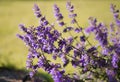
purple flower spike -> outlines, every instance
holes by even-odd
[[[78,15],[76,14],[69,14],[70,19],[71,18],[74,18]]]
[[[27,57],[28,59],[32,59],[33,57],[32,53],[29,53]]]
[[[72,44],[74,40],[72,36],[70,36],[69,38],[68,36],[67,43],[68,44]]]
[[[120,19],[118,19],[117,21],[116,19],[116,23],[120,28]]]
[[[34,4],[33,10],[35,11],[39,11],[40,10],[37,4]]]
[[[65,25],[65,23],[63,22],[59,22],[59,26],[61,26],[61,27]]]
[[[76,19],[74,19],[78,16],[76,15],[78,14],[74,13],[74,6],[70,3],[72,2],[67,2],[66,7],[69,12],[69,18],[73,19],[71,20],[71,24],[72,24],[76,23]]]
[[[60,11],[59,7],[55,4],[53,8],[55,13],[59,13]]]
[[[82,30],[82,28],[76,28],[74,31],[77,33],[81,32]]]
[[[55,16],[58,22],[59,21],[63,19],[63,17],[61,13],[56,13]]]
[[[27,28],[22,24],[19,24],[20,29],[24,32],[27,32]]]
[[[113,4],[111,4],[110,7],[111,12],[114,12],[116,6]]]
[[[85,36],[80,36],[80,40],[81,42],[85,42],[86,40]]]
[[[111,62],[114,68],[118,68],[118,62],[119,60],[117,55],[115,53],[112,57],[112,61]]]
[[[91,27],[89,27],[85,29],[85,33],[88,34],[94,31],[95,27],[89,26]]]
[[[63,19],[63,17],[61,13],[60,14],[60,10],[59,7],[55,4],[53,8],[54,12],[54,18],[55,16],[57,23],[58,21],[59,26],[61,26],[61,27],[65,25],[66,24],[62,21]]]
[[[30,59],[31,60],[27,60],[26,63],[26,67],[27,69],[32,68],[33,64],[31,63],[34,62]]]
[[[113,70],[107,69],[106,72],[108,77],[108,81],[111,82],[118,82],[116,78],[115,77],[115,71]]]
[[[42,16],[41,12],[37,4],[34,4],[33,10],[36,17],[39,18]]]
[[[71,25],[72,24],[76,23],[76,19],[74,17],[71,21]]]
[[[29,74],[30,77],[32,78],[34,76],[34,72],[32,70]]]
[[[21,35],[17,34],[16,36],[22,40],[25,38]]]
[[[84,67],[88,65],[90,61],[90,57],[86,54],[82,55],[82,56],[80,60],[80,63],[82,67]]]
[[[43,25],[45,26],[49,24],[47,20],[45,21],[44,21]]]
[[[74,10],[74,6],[70,3],[72,2],[67,2],[66,7],[69,12],[73,12]]]
[[[74,29],[72,28],[74,27],[67,27],[62,31],[64,32],[68,32]]]

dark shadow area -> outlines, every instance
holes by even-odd
[[[42,73],[38,73],[31,79],[28,74],[28,71],[24,70],[18,70],[4,67],[0,67],[0,82],[53,82],[52,77],[51,79],[50,75]]]
[[[0,82],[19,82],[17,81],[22,82],[22,80],[27,73],[27,71],[19,70],[17,70],[9,68],[4,67],[0,67]]]

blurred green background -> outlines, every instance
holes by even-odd
[[[0,0],[0,67],[6,66],[7,67],[14,67],[17,69],[24,69],[26,65],[25,66],[27,54],[27,49],[21,40],[16,37],[17,32],[18,33],[21,33],[18,27],[19,24],[22,23],[26,25],[27,26],[37,25],[39,24],[38,20],[34,15],[33,11],[32,10],[34,3],[37,3],[39,6],[41,10],[41,11],[51,23],[56,21],[55,20],[53,13],[53,4],[57,4],[59,6],[64,17],[64,21],[69,23],[70,21],[67,15],[68,15],[68,13],[66,9],[66,4],[67,0]],[[107,25],[113,20],[112,15],[110,11],[110,4],[112,3],[117,5],[117,8],[120,8],[120,0],[71,0],[72,3],[75,7],[75,12],[76,12],[78,16],[77,19],[82,27],[87,27],[88,23],[88,18],[91,16],[95,17],[99,20],[98,21],[106,23]],[[70,68],[67,70],[71,70]]]

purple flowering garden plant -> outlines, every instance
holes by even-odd
[[[86,28],[80,26],[77,20],[77,15],[74,11],[74,6],[70,3],[72,2],[67,2],[66,7],[68,11],[68,17],[70,18],[71,24],[72,25],[69,25],[63,20],[64,18],[61,12],[59,7],[55,4],[53,7],[54,15],[56,22],[51,24],[42,13],[40,9],[37,4],[34,5],[33,10],[35,15],[38,19],[39,21],[39,25],[35,27],[33,26],[32,26],[28,28],[26,27],[22,24],[19,25],[20,29],[25,33],[23,34],[17,34],[17,37],[24,41],[24,42],[28,48],[28,53],[26,63],[26,68],[30,70],[29,75],[32,78],[38,71],[38,69],[42,69],[51,75],[54,82],[87,82],[85,81],[92,82],[97,82],[96,79],[107,82],[120,82],[120,31],[120,22],[119,11],[120,10],[116,9],[116,5],[111,4],[110,9],[113,15],[114,19],[110,25],[108,26],[103,23],[97,21],[97,19],[93,17],[89,17],[89,26]],[[70,73],[66,72],[66,67],[71,64],[71,69],[75,69],[74,73]],[[91,33],[93,38],[96,43],[92,44],[89,38],[91,38]],[[52,57],[54,61],[50,60],[48,57],[48,55]],[[58,59],[62,60],[60,62],[56,62],[57,58]],[[62,30],[58,30],[57,28],[62,28]],[[66,37],[63,35],[65,34],[69,35]],[[56,23],[59,27],[55,27]]]

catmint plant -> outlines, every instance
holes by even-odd
[[[28,28],[23,24],[19,25],[20,29],[25,33],[21,35],[19,34],[16,35],[22,40],[23,40],[28,48],[28,53],[26,63],[26,68],[30,70],[29,74],[31,78],[34,77],[35,73],[37,73],[40,68],[44,70],[51,75],[54,81],[55,82],[86,82],[84,81],[96,82],[96,78],[102,81],[113,82],[120,82],[120,67],[119,69],[120,63],[120,23],[119,10],[116,9],[116,5],[111,4],[110,9],[113,15],[115,22],[113,20],[108,27],[106,24],[100,22],[99,23],[97,19],[93,17],[89,17],[89,26],[86,28],[82,28],[79,24],[76,18],[78,16],[75,12],[74,7],[71,3],[72,2],[67,2],[66,7],[68,11],[68,17],[70,18],[72,26],[67,26],[67,24],[64,20],[63,21],[64,17],[60,11],[60,8],[55,4],[53,7],[53,13],[56,20],[56,22],[51,24],[47,19],[42,13],[39,8],[37,4],[34,5],[33,10],[35,15],[39,20],[39,25],[35,27],[33,26],[32,26]],[[91,44],[88,38],[91,38],[87,36],[91,34],[91,33],[94,34],[94,40],[99,43],[97,44]],[[68,73],[66,70],[66,67],[71,64],[76,71],[72,73]],[[57,24],[62,28],[63,28],[62,32],[56,29],[55,24]],[[50,60],[47,56],[48,55],[49,55],[53,58],[54,62]],[[64,33],[68,33],[69,37],[63,37]],[[62,61],[57,63],[56,64],[56,61],[58,57]],[[71,34],[71,31],[77,34],[77,36]],[[34,59],[38,59],[36,63],[34,63]],[[78,25],[75,28],[74,25]]]

